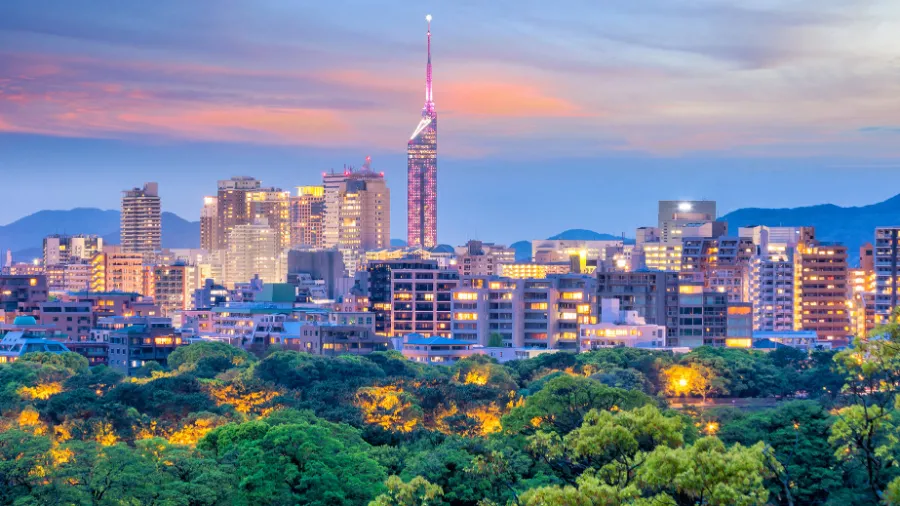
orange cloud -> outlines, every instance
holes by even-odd
[[[587,115],[578,106],[567,100],[552,95],[548,92],[531,85],[513,82],[487,81],[472,80],[463,82],[451,82],[442,84],[441,95],[443,108],[459,115],[510,117],[514,118],[571,117]]]

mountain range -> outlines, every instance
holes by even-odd
[[[779,209],[746,208],[733,211],[719,218],[728,222],[730,234],[735,234],[738,228],[755,225],[780,226],[814,226],[818,240],[829,242],[841,242],[848,246],[851,262],[856,262],[860,245],[873,241],[874,227],[900,225],[900,194],[882,202],[859,207],[842,207],[831,204]],[[27,261],[41,256],[43,237],[56,233],[100,235],[107,244],[119,244],[120,211],[91,208],[77,208],[69,210],[43,210],[0,227],[0,251],[12,250],[15,260]],[[199,222],[191,222],[169,212],[162,212],[162,246],[166,248],[199,248]],[[547,238],[551,240],[617,240],[621,236],[582,229],[571,229]],[[531,240],[517,241],[510,246],[516,250],[517,261],[528,261],[531,257]],[[392,246],[406,245],[403,240],[392,239]],[[626,238],[626,244],[634,241]]]
[[[44,210],[30,215],[4,226],[0,226],[0,247],[1,251],[12,250],[14,259],[18,261],[28,261],[42,256],[43,237],[53,234],[91,234],[101,236],[106,244],[119,244],[120,211],[92,208],[78,208],[69,210]],[[162,247],[167,248],[199,248],[200,226],[199,222],[191,222],[169,212],[163,212],[161,217],[162,223]]]
[[[858,263],[859,247],[874,240],[874,228],[881,226],[900,226],[900,194],[882,202],[858,207],[842,207],[831,204],[827,204],[785,209],[769,209],[751,208],[739,209],[724,215],[720,219],[727,222],[730,234],[737,234],[737,228],[756,225],[779,226],[814,226],[817,240],[824,242],[840,242],[848,247],[849,258],[852,264]]]

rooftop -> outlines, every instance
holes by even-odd
[[[404,344],[422,345],[431,346],[438,345],[447,346],[452,345],[473,346],[479,344],[475,341],[460,340],[441,337],[425,337],[420,334],[414,334],[416,333],[405,336],[404,340]]]

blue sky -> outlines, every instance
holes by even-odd
[[[714,0],[621,2],[566,1],[339,2],[317,3],[264,0],[161,0],[156,2],[5,0],[0,10],[0,224],[44,208],[117,207],[120,190],[151,180],[160,182],[165,209],[196,220],[203,195],[214,192],[216,179],[248,174],[283,188],[317,183],[325,169],[360,164],[370,154],[375,168],[385,172],[392,190],[392,236],[405,237],[405,145],[421,111],[424,89],[424,13],[433,13],[435,99],[439,116],[439,241],[457,244],[470,237],[504,242],[547,236],[572,227],[632,235],[634,227],[654,223],[657,199],[716,198],[722,213],[742,206],[787,207],[825,202],[862,206],[900,193],[900,4],[887,0],[852,2],[825,0],[723,2]]]

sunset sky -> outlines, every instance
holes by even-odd
[[[164,209],[196,221],[203,195],[215,193],[216,180],[246,174],[283,188],[319,183],[323,170],[361,164],[367,154],[386,176],[393,195],[392,237],[405,237],[406,142],[417,123],[424,98],[425,13],[433,14],[434,96],[438,113],[439,241],[454,244],[473,238],[506,242],[544,237],[572,227],[632,235],[635,226],[655,224],[657,199],[715,198],[722,213],[740,207],[791,207],[825,202],[862,206],[900,193],[900,2],[893,0],[749,0],[744,2],[653,0],[630,2],[510,0],[392,1],[156,0],[150,3],[113,0],[2,0],[0,14],[0,225],[41,209],[84,207],[118,208],[120,190],[158,180]]]

